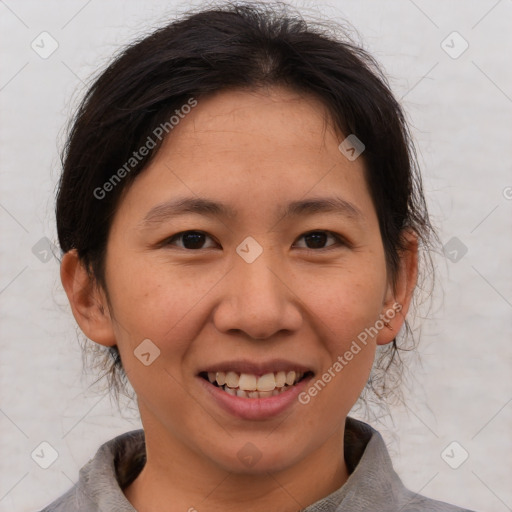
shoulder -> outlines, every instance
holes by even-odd
[[[145,444],[144,431],[140,429],[122,434],[101,445],[92,459],[80,469],[78,482],[64,494],[39,512],[98,512],[106,510],[114,510],[118,512],[136,512],[126,498],[122,490],[131,480],[135,478],[145,462]]]
[[[409,512],[475,512],[470,510],[462,508],[415,493],[406,488],[395,471],[385,443],[379,432],[369,425],[352,417],[347,417],[345,433],[345,458],[351,474],[348,480],[338,492],[336,512],[350,511]]]
[[[405,501],[404,499],[400,512],[476,512],[471,510],[463,508],[444,502],[432,499],[421,495],[415,494],[407,490],[404,494]],[[410,494],[409,499],[405,495]]]
[[[76,494],[76,486],[54,501],[39,512],[87,512],[94,509],[85,508],[79,504]]]

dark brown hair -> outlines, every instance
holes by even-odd
[[[157,127],[166,122],[174,112],[193,98],[199,102],[208,94],[230,88],[254,89],[276,85],[285,86],[320,99],[326,107],[337,130],[346,136],[353,134],[364,143],[365,176],[377,212],[390,275],[395,276],[401,252],[404,248],[403,229],[409,227],[416,232],[424,249],[436,238],[427,213],[414,149],[404,114],[377,62],[335,24],[306,22],[293,8],[284,4],[250,3],[233,5],[229,3],[185,15],[122,50],[89,88],[73,121],[62,157],[63,167],[56,204],[56,216],[59,241],[63,253],[75,248],[91,275],[107,294],[104,271],[105,252],[111,223],[122,195],[159,149],[161,140],[155,140],[155,146],[105,194],[95,194],[132,158],[135,151],[144,145]],[[396,339],[379,354],[369,384],[380,397],[386,394],[386,375],[391,363],[400,363]],[[117,347],[101,348],[108,357],[103,363],[112,388],[118,391],[126,379]]]

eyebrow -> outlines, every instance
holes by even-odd
[[[182,197],[162,203],[154,207],[149,211],[138,225],[139,229],[146,229],[171,218],[192,213],[212,217],[233,219],[237,217],[237,211],[229,205],[204,198],[194,197]],[[353,204],[339,197],[320,197],[294,201],[278,209],[276,213],[278,218],[294,217],[320,213],[336,213],[357,221],[362,221],[364,217],[362,211]]]

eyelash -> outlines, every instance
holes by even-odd
[[[337,234],[327,230],[313,230],[302,234],[299,239],[309,235],[320,233],[324,233],[335,239],[336,243],[330,245],[326,247],[317,249],[304,247],[300,249],[310,252],[317,252],[327,251],[340,246],[349,246],[349,243],[344,238]],[[213,238],[205,232],[198,230],[189,230],[180,232],[168,238],[161,243],[161,246],[170,246],[175,240],[179,239],[185,235],[190,233],[201,234],[213,240]],[[205,248],[193,249],[188,249],[184,247],[178,247],[181,249],[188,251],[199,251]]]

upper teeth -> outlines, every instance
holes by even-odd
[[[230,370],[229,372],[208,372],[208,379],[212,384],[215,380],[219,386],[227,385],[230,388],[238,388],[245,391],[273,391],[274,389],[283,387],[286,385],[291,386],[303,377],[304,373],[292,371],[287,372],[281,371],[274,373],[268,373],[258,377],[257,375],[243,373],[239,374]]]

